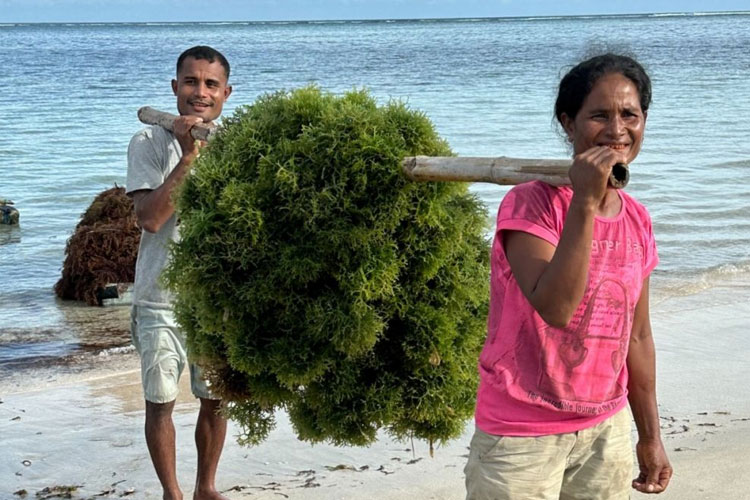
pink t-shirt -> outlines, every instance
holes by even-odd
[[[476,411],[476,424],[485,432],[496,435],[535,436],[572,432],[595,425],[622,409],[627,403],[627,374],[626,360],[635,307],[640,296],[643,281],[657,264],[658,258],[650,218],[645,208],[622,190],[618,190],[622,204],[621,212],[614,218],[595,217],[588,281],[582,301],[566,329],[553,327],[544,322],[525,297],[513,276],[502,245],[502,230],[514,230],[530,233],[557,246],[573,193],[570,187],[557,188],[537,181],[515,186],[503,199],[499,211],[491,258],[491,283],[487,338],[479,362],[480,381]]]

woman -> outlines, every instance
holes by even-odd
[[[500,206],[492,254],[491,296],[487,339],[479,361],[480,381],[476,413],[476,429],[466,470],[467,499],[628,499],[630,488],[646,493],[659,493],[666,488],[673,473],[661,440],[655,390],[655,362],[649,315],[649,275],[658,261],[650,218],[644,207],[624,192],[607,186],[612,165],[632,162],[640,150],[651,94],[650,79],[639,63],[628,57],[606,53],[577,64],[561,81],[555,108],[556,117],[572,146],[575,157],[569,172],[572,186],[556,188],[538,181],[517,186],[508,193]],[[640,473],[631,483],[632,457],[628,400],[639,432],[637,451]]]

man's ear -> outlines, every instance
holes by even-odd
[[[176,97],[177,93],[178,83],[176,79],[172,79],[171,81],[172,91],[173,89],[173,93]]]
[[[232,91],[232,87],[231,85],[227,85],[225,88],[224,93],[224,99],[226,100],[230,95]]]

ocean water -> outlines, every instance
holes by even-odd
[[[252,103],[260,94],[314,83],[334,93],[367,86],[382,103],[394,97],[427,114],[458,155],[564,158],[570,154],[551,120],[556,86],[563,72],[597,47],[621,48],[635,54],[651,73],[654,89],[643,149],[633,165],[629,191],[650,209],[662,260],[651,282],[657,299],[696,291],[750,275],[750,50],[750,12],[721,15],[661,15],[588,17],[284,23],[67,24],[22,25],[0,24],[0,58],[5,110],[0,121],[0,198],[13,199],[22,216],[20,228],[0,227],[0,369],[61,359],[74,353],[96,353],[108,347],[127,344],[127,314],[58,301],[52,289],[60,275],[65,245],[82,213],[98,192],[125,181],[127,143],[140,126],[135,113],[143,104],[174,112],[170,83],[178,53],[191,45],[208,44],[222,51],[233,65],[231,79],[234,91],[225,109]],[[507,187],[473,184],[472,189],[486,202],[491,220]]]

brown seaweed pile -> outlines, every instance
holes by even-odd
[[[55,284],[55,292],[61,299],[85,301],[88,305],[100,305],[99,290],[109,283],[124,283],[133,281],[141,231],[137,223],[132,201],[125,193],[125,189],[116,185],[99,194],[83,215],[73,234],[67,243],[61,279]]]

